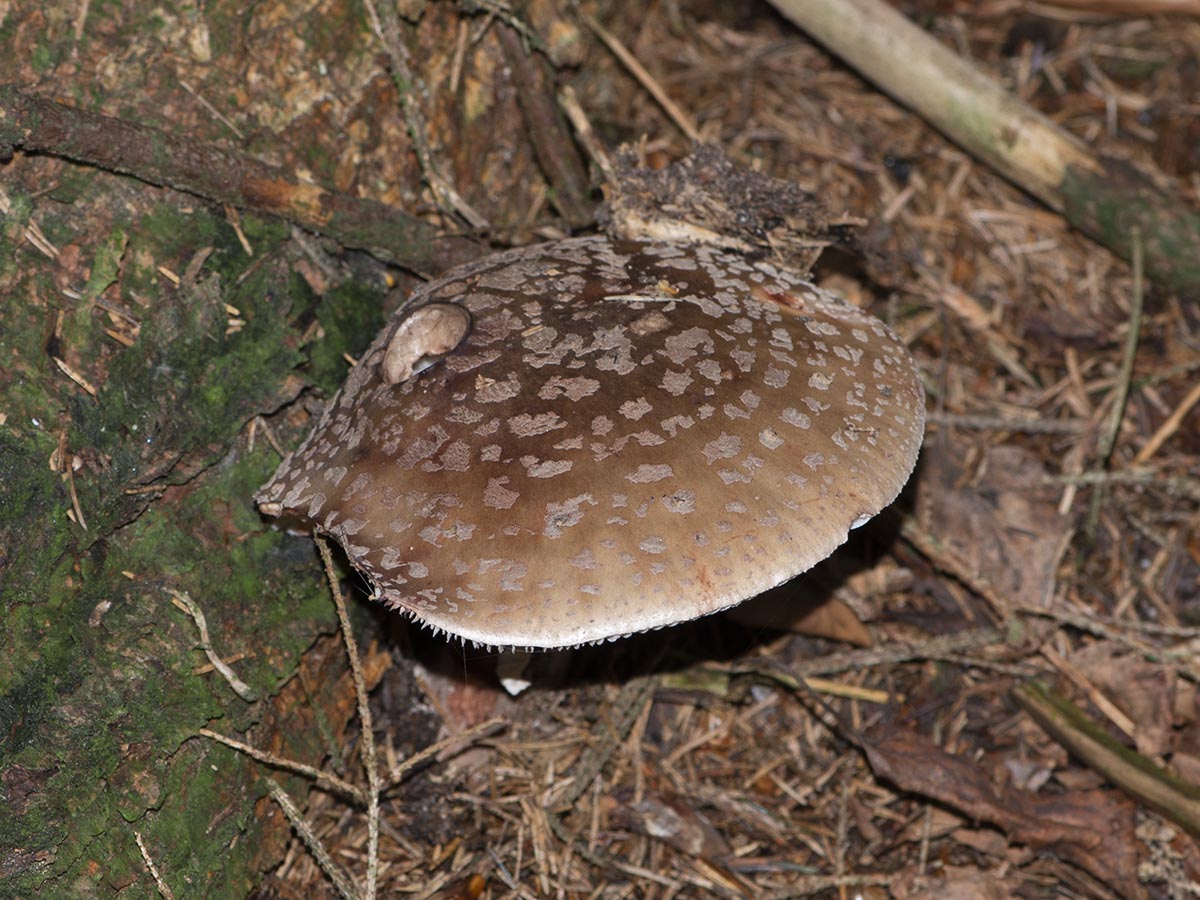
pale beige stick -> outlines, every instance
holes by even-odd
[[[506,727],[506,723],[502,718],[494,717],[463,732],[452,735],[425,748],[402,761],[394,763],[390,766],[386,787],[391,787],[401,781],[407,773],[426,760],[438,756],[450,748],[464,748],[479,738],[489,735]]]
[[[321,869],[333,883],[344,900],[361,900],[349,877],[334,861],[322,843],[290,797],[273,778],[268,777],[266,781],[269,792],[311,853]]]
[[[334,791],[362,804],[366,804],[366,797],[361,789],[334,775],[322,771],[306,764],[283,758],[268,752],[259,750],[253,746],[207,728],[200,728],[197,733],[245,754],[258,761],[274,767],[291,771],[310,778],[317,784],[325,789]]]
[[[1143,464],[1158,451],[1165,442],[1178,431],[1183,421],[1193,407],[1200,403],[1200,383],[1197,383],[1172,413],[1160,426],[1142,449],[1138,452],[1133,461],[1133,465]]]
[[[564,85],[558,92],[559,105],[567,116],[578,138],[588,155],[601,171],[608,185],[615,185],[617,181],[616,170],[608,153],[597,137],[586,114],[579,103],[574,89],[569,85]]]
[[[216,652],[212,645],[205,616],[199,606],[187,593],[167,588],[167,592],[175,606],[190,615],[196,625],[200,642],[200,648],[206,655],[214,669],[224,678],[234,692],[244,701],[250,703],[255,702],[258,698],[257,692],[241,680]]]
[[[681,131],[692,141],[697,143],[702,140],[699,131],[689,115],[680,108],[667,94],[658,82],[620,41],[589,14],[582,12],[582,18],[587,25],[652,96]]]
[[[1095,165],[1086,145],[1013,96],[975,66],[927,34],[898,11],[879,0],[771,0],[781,12],[901,102],[909,106],[984,161],[1018,183],[1054,209],[1063,209],[1059,186],[1070,166],[1089,168]]]
[[[139,832],[133,831],[137,846],[163,900],[175,900],[174,894],[159,872],[149,853],[142,836]]]
[[[1185,193],[1158,172],[1153,178],[1126,162],[1094,154],[1084,143],[1014,96],[970,62],[928,34],[883,0],[770,0],[783,14],[892,96],[917,112],[956,143],[1066,217],[1069,223],[1128,260],[1134,251],[1129,238],[1135,227],[1142,231],[1147,271],[1161,283],[1187,297],[1200,291],[1200,216],[1182,197]]]
[[[1114,725],[1131,739],[1136,737],[1137,729],[1136,724],[1087,678],[1077,667],[1047,646],[1041,648],[1042,655],[1088,697],[1089,701],[1107,717]]]

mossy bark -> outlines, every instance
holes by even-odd
[[[17,151],[0,173],[0,896],[158,896],[133,840],[137,830],[178,897],[242,897],[289,829],[262,825],[269,812],[258,768],[196,734],[206,724],[314,764],[330,751],[318,721],[345,721],[350,710],[327,711],[337,665],[302,691],[317,709],[279,698],[279,686],[313,657],[304,650],[334,622],[310,542],[272,529],[254,510],[250,496],[279,460],[261,436],[251,447],[247,422],[282,408],[308,384],[331,392],[384,320],[380,292],[363,288],[325,289],[329,274],[307,259],[274,213],[422,272],[440,271],[480,247],[470,236],[445,236],[437,220],[412,218],[427,202],[397,95],[378,60],[379,46],[361,4],[215,6],[130,4],[71,19],[38,3],[17,4],[0,19],[0,46],[17,48],[0,65],[0,160]],[[587,187],[559,163],[572,149],[559,132],[541,133],[555,118],[551,78],[512,78],[514,61],[492,28],[481,29],[466,51],[458,39],[475,14],[454,4],[431,4],[403,34],[422,83],[413,85],[446,178],[505,235],[526,236],[543,221],[542,199],[573,187],[575,216],[586,218]],[[192,621],[170,603],[169,590],[186,591],[206,613],[215,648],[266,701],[247,706],[206,665]],[[539,171],[529,130],[560,143],[549,182]],[[275,424],[282,439],[297,439],[305,416],[295,406]],[[223,206],[236,207],[252,256],[244,248]],[[361,254],[346,253],[344,270],[360,266]]]
[[[157,897],[133,837],[138,831],[177,896],[244,897],[287,833],[286,823],[255,815],[255,799],[265,793],[259,770],[231,751],[196,734],[205,725],[238,736],[270,733],[281,751],[315,763],[327,752],[309,711],[278,702],[244,703],[216,675],[203,672],[195,624],[172,604],[168,590],[186,591],[205,612],[217,650],[260,695],[269,698],[296,672],[302,652],[335,623],[310,544],[263,526],[250,497],[279,461],[268,443],[247,441],[247,422],[279,408],[314,376],[331,388],[341,377],[340,354],[368,340],[383,316],[378,292],[350,287],[318,299],[295,271],[280,224],[245,221],[256,255],[246,256],[229,225],[205,211],[181,211],[167,200],[93,239],[72,230],[79,208],[39,205],[38,225],[65,251],[52,261],[24,240],[33,204],[10,191],[7,214],[0,223],[0,545],[0,896]],[[110,317],[112,308],[129,309],[139,325],[129,347],[105,332],[129,326]],[[309,370],[304,334],[323,332],[320,360]],[[67,267],[89,287],[68,300],[60,286]],[[82,191],[108,197],[122,180],[97,174],[103,185]],[[70,379],[57,359],[95,388],[94,396]],[[161,274],[165,268],[184,273],[177,286]]]
[[[1071,167],[1066,172],[1060,186],[1065,216],[1069,222],[1127,259],[1131,257],[1135,230],[1143,243],[1146,265],[1150,275],[1191,302],[1200,298],[1200,212],[1192,210],[1180,199],[1170,195],[1124,161],[1104,157],[1099,172]]]

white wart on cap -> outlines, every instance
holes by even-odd
[[[467,641],[494,646],[548,648],[595,642],[691,619],[734,605],[810,568],[895,498],[914,467],[924,430],[924,395],[915,365],[902,342],[883,323],[793,275],[720,249],[584,237],[515,250],[466,266],[418,290],[367,350],[311,434],[255,496],[264,514],[299,516],[338,541],[382,601]]]

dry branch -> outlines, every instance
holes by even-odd
[[[1036,681],[1015,689],[1014,697],[1020,706],[1059,742],[1075,755],[1141,803],[1156,810],[1194,835],[1200,835],[1200,788],[1186,783],[1135,751],[1116,742],[1074,704]]]
[[[59,156],[131,176],[151,184],[170,187],[216,202],[282,218],[335,239],[347,247],[367,250],[381,259],[422,272],[436,273],[479,255],[479,246],[468,238],[440,236],[434,227],[385,204],[333,192],[248,156],[187,139],[150,126],[89,112],[26,93],[11,85],[0,85],[0,160],[9,159],[15,149]]]
[[[1097,155],[1081,141],[1012,95],[968,61],[961,58],[881,0],[771,0],[782,13],[881,88],[912,109],[969,152],[1066,217],[1070,224],[1128,260],[1132,253],[1131,234],[1137,229],[1143,236],[1147,271],[1169,288],[1187,296],[1200,293],[1200,215],[1158,183],[1124,161]]]
[[[554,202],[570,224],[580,226],[593,221],[595,214],[594,204],[588,201],[589,186],[586,174],[555,106],[552,92],[544,88],[546,77],[536,56],[526,50],[519,32],[509,24],[497,23],[497,33],[510,66],[519,104],[541,169],[554,189]]]

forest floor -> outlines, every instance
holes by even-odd
[[[799,32],[766,3],[616,1],[584,5],[645,70],[638,76],[575,13],[535,1],[527,17],[603,145],[637,142],[653,163],[684,157],[692,142],[647,88],[657,84],[701,135],[740,163],[801,184],[835,214],[862,218],[866,258],[830,251],[818,263],[812,279],[888,321],[912,348],[926,382],[930,423],[917,473],[898,503],[811,574],[773,591],[769,604],[802,610],[791,623],[718,615],[685,626],[531,660],[528,690],[513,698],[499,688],[494,654],[462,647],[385,612],[357,617],[372,642],[374,726],[388,766],[421,747],[498,719],[462,745],[417,767],[384,797],[379,871],[380,896],[426,898],[986,897],[1198,897],[1200,798],[1200,394],[1200,306],[1157,285],[955,145]],[[77,23],[22,2],[0,5],[0,26],[40,49],[0,64],[0,78],[54,97],[96,93],[96,108],[237,146],[345,192],[387,202],[442,229],[468,230],[423,187],[387,59],[358,4],[325,0],[304,5],[268,3],[242,14],[226,3],[161,11],[158,31],[125,33],[120,17],[81,24],[91,38],[66,51]],[[1200,209],[1200,15],[1136,15],[1139,4],[914,1],[900,5],[910,18],[1097,152],[1124,158]],[[500,5],[434,3],[400,25],[419,79],[435,164],[504,244],[567,233],[570,204],[549,187],[515,117],[513,77],[495,33],[507,19]],[[368,834],[364,811],[314,788],[305,814],[335,860],[362,883]],[[338,895],[297,837],[256,895],[291,899]],[[1139,801],[1124,776],[1148,763],[1170,771],[1180,815]],[[45,156],[16,162],[4,177],[69,192],[73,163]],[[270,420],[292,447],[310,421],[300,403]],[[334,767],[362,786],[360,742],[351,732]],[[480,125],[457,124],[471,103],[481,104]],[[1091,731],[1057,702],[1065,697],[1083,712]],[[115,314],[108,326],[132,341],[127,320]]]

